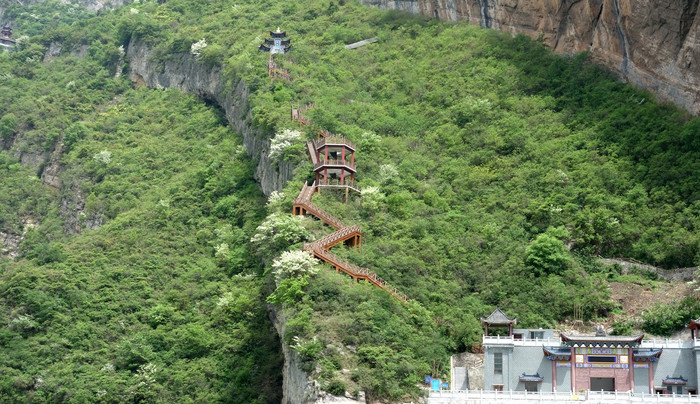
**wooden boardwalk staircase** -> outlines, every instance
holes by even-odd
[[[304,243],[303,250],[312,253],[314,257],[323,261],[335,268],[336,272],[343,272],[353,278],[355,281],[364,280],[369,282],[377,287],[386,291],[396,298],[402,301],[409,301],[408,297],[370,270],[352,264],[329,251],[331,247],[344,242],[351,246],[361,247],[361,230],[359,226],[347,226],[342,222],[312,203],[311,199],[316,189],[316,183],[310,185],[305,182],[299,195],[294,201],[293,208],[293,215],[300,215],[310,214],[314,216],[336,230],[336,231],[325,236],[311,243]]]

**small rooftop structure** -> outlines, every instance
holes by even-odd
[[[540,383],[544,381],[543,377],[542,377],[537,373],[530,375],[524,373],[519,376],[519,381],[522,382],[531,382]]]
[[[666,376],[666,377],[662,382],[663,385],[686,385],[688,381],[688,379],[681,377],[683,376],[676,377],[672,377]]]
[[[485,328],[485,335],[488,336],[489,327],[508,327],[508,335],[512,336],[513,332],[513,328],[517,323],[517,318],[510,318],[506,315],[501,310],[497,308],[489,316],[485,318],[481,317],[480,320],[482,324]]]
[[[12,29],[9,25],[5,25],[2,29],[0,33],[0,46],[1,46],[7,50],[8,50],[13,47],[16,43],[16,41],[11,38],[12,34]]]
[[[292,49],[291,43],[291,39],[285,39],[286,35],[286,32],[281,31],[279,26],[276,31],[269,31],[271,39],[265,39],[263,44],[260,45],[258,49],[262,51],[269,52],[271,54],[275,54],[280,53],[284,54]]]

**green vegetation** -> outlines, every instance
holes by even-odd
[[[147,0],[101,15],[57,13],[44,29],[20,6],[11,9],[18,21],[16,33],[38,34],[22,42],[15,53],[0,55],[0,132],[5,151],[0,152],[0,231],[25,237],[16,259],[0,259],[0,341],[0,396],[9,400],[138,402],[187,401],[279,402],[280,351],[267,319],[266,301],[280,307],[287,321],[283,341],[299,353],[303,368],[319,379],[324,389],[334,393],[366,391],[370,399],[402,400],[417,396],[422,375],[446,376],[449,354],[470,349],[481,339],[478,317],[499,306],[525,326],[552,326],[581,312],[586,320],[606,317],[617,306],[609,300],[608,280],[621,278],[594,258],[598,255],[631,257],[668,268],[697,265],[700,260],[700,120],[618,81],[583,55],[563,58],[552,54],[539,42],[461,24],[455,25],[366,8],[352,1],[321,0],[273,2],[169,0],[163,4]],[[221,65],[231,87],[242,77],[251,90],[252,122],[274,139],[274,160],[298,162],[293,181],[265,204],[252,178],[254,166],[220,114],[193,98],[176,92],[133,89],[126,78],[114,78],[124,48],[137,39],[151,44],[156,64],[178,53],[192,53],[203,66]],[[346,204],[333,191],[314,196],[314,202],[349,224],[362,225],[363,251],[336,247],[334,252],[388,280],[413,300],[405,305],[370,285],[359,284],[286,251],[299,251],[302,242],[329,232],[317,222],[290,218],[291,202],[311,173],[301,141],[314,138],[319,128],[342,134],[358,145],[358,182],[366,191]],[[269,82],[265,69],[267,56],[256,50],[267,29],[285,29],[296,47],[292,54],[275,58],[295,80]],[[698,314],[696,305],[660,307],[643,319],[645,331],[667,333]],[[291,102],[316,105],[307,113],[315,126],[296,135],[288,114]],[[60,166],[60,188],[43,185],[37,176]],[[54,61],[41,62],[50,43],[60,43],[67,50]],[[379,42],[348,52],[342,45],[374,36]],[[627,333],[636,322],[615,327]]]
[[[264,216],[264,200],[252,176],[253,164],[219,112],[193,97],[176,91],[132,90],[126,78],[113,78],[116,64],[105,52],[118,54],[117,42],[110,39],[109,21],[102,19],[92,24],[94,31],[70,31],[72,36],[104,35],[107,42],[88,45],[86,57],[64,56],[43,64],[42,37],[25,41],[15,53],[0,54],[3,86],[0,128],[5,149],[0,154],[0,231],[12,235],[25,235],[15,260],[0,258],[0,339],[4,351],[0,358],[0,397],[7,402],[276,402],[280,402],[281,358],[278,338],[271,332],[264,299],[269,295],[261,279],[263,269],[249,250],[248,240]],[[42,184],[39,175],[58,166],[58,189]]]

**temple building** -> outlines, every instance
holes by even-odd
[[[562,333],[556,338],[553,329],[515,329],[516,319],[507,317],[501,310],[497,310],[488,317],[481,319],[485,329],[483,340],[484,358],[484,386],[469,386],[470,389],[528,391],[610,391],[657,394],[697,395],[700,381],[700,319],[691,321],[686,327],[691,333],[689,340],[645,340],[643,334],[630,336],[608,336],[601,327],[594,335],[573,335]],[[507,327],[508,332],[493,336],[487,334],[496,327]],[[464,374],[460,369],[452,369],[453,376]],[[460,380],[453,380],[453,385],[463,385]]]
[[[292,49],[291,43],[291,39],[286,39],[286,32],[282,32],[278,27],[276,31],[269,31],[271,39],[267,37],[264,41],[264,44],[259,45],[259,50],[263,51],[270,52],[270,55],[280,53],[284,54]]]
[[[16,43],[16,41],[12,39],[12,28],[8,26],[4,26],[0,34],[0,46],[1,46],[6,50],[10,50]]]

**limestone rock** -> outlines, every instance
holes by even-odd
[[[248,153],[257,164],[254,177],[259,183],[264,194],[269,196],[272,191],[281,191],[287,180],[291,177],[294,166],[286,162],[280,162],[276,168],[268,158],[270,135],[253,126],[251,112],[248,105],[249,91],[245,83],[239,80],[232,88],[227,87],[219,67],[209,67],[200,63],[189,53],[173,55],[164,62],[153,62],[150,57],[150,50],[144,42],[132,41],[128,47],[126,56],[129,61],[131,81],[138,85],[146,85],[152,88],[176,88],[189,93],[195,94],[205,99],[214,101],[224,111],[228,121],[237,131],[243,135],[244,145]]]

